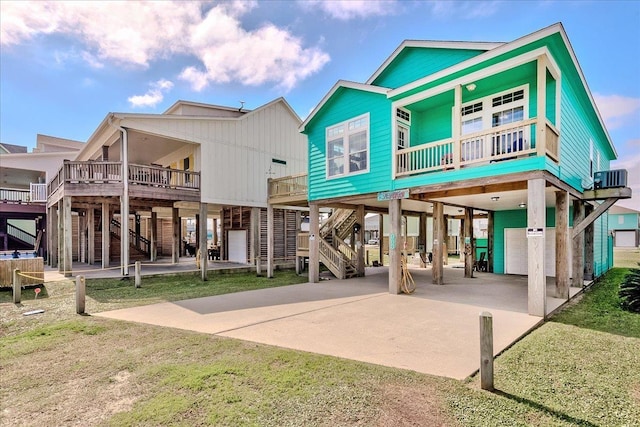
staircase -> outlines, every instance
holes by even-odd
[[[319,253],[320,261],[339,279],[344,279],[358,276],[357,265],[357,252],[352,249],[344,240],[351,235],[352,228],[356,221],[357,217],[355,210],[345,209],[336,209],[331,216],[320,226]]]
[[[35,248],[36,240],[36,236],[26,231],[21,228],[17,227],[12,224],[8,223],[7,226],[7,231],[6,235],[12,240],[17,249],[28,249]]]
[[[130,259],[147,259],[150,255],[150,240],[130,229],[129,230],[129,247],[137,253],[130,254]],[[114,239],[121,240],[121,223],[115,219],[112,219],[110,225],[110,234]],[[112,248],[119,251],[119,245],[112,245]],[[121,255],[119,254],[113,254],[116,258]]]

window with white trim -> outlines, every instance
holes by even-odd
[[[368,171],[369,155],[369,115],[365,114],[326,129],[326,137],[327,177],[329,178],[360,173]]]

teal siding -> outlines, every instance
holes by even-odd
[[[634,213],[629,213],[625,214],[608,214],[608,230],[634,230],[639,228],[639,215]],[[623,218],[622,222],[620,222],[620,218]]]
[[[518,209],[520,210],[499,211],[495,212],[494,217],[494,269],[494,273],[499,274],[504,274],[504,258],[505,254],[504,251],[505,247],[504,230],[507,228],[527,228],[527,213],[526,209]],[[555,208],[546,208],[545,227],[555,227]]]
[[[480,254],[485,251],[485,259],[488,259],[488,239],[486,238],[477,238],[476,240],[475,238],[476,255],[476,259],[479,260],[480,258]]]
[[[390,103],[384,95],[344,88],[336,92],[332,100],[325,105],[322,111],[317,114],[312,125],[307,127],[309,150],[309,179],[309,201],[343,196],[389,190],[391,178],[391,140],[389,122],[391,111]],[[326,179],[326,162],[325,158],[326,150],[325,132],[326,128],[361,115],[369,112],[370,130],[370,147],[369,172],[351,176]]]
[[[397,88],[452,66],[485,52],[481,50],[447,49],[437,48],[405,48],[372,83],[373,85],[390,88]]]

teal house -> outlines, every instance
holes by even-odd
[[[615,205],[609,210],[608,221],[608,228],[613,238],[614,246],[618,248],[636,248],[640,247],[640,212],[635,210],[620,206]]]
[[[310,209],[309,267],[311,281],[318,281],[319,263],[339,265],[357,275],[364,274],[363,250],[364,234],[360,229],[367,211],[389,214],[390,227],[384,249],[389,256],[389,293],[400,293],[404,243],[402,217],[419,216],[421,232],[415,250],[432,255],[433,283],[447,284],[443,258],[447,242],[447,218],[464,218],[465,276],[474,276],[473,218],[488,218],[488,271],[497,274],[528,275],[528,308],[531,315],[545,316],[546,277],[555,277],[557,295],[568,298],[570,286],[580,286],[612,267],[608,240],[607,209],[618,199],[631,197],[631,190],[626,187],[626,171],[610,171],[610,162],[618,156],[563,27],[558,23],[508,43],[405,40],[365,82],[337,81],[299,128],[308,138],[308,198]],[[324,208],[334,208],[333,233],[324,232],[317,215]],[[426,248],[427,218],[432,218],[432,247]]]

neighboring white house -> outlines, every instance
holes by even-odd
[[[184,229],[181,218],[197,218],[199,240],[206,239],[206,221],[198,221],[205,216],[213,221],[215,231],[219,220],[222,237],[214,235],[214,245],[221,241],[219,250],[223,259],[255,264],[258,257],[266,257],[267,178],[276,178],[307,171],[306,137],[297,131],[302,121],[282,97],[252,110],[183,101],[177,102],[162,114],[109,113],[91,136],[82,151],[71,162],[65,162],[58,175],[50,181],[48,206],[54,218],[57,213],[68,217],[73,210],[84,218],[78,243],[70,230],[60,234],[65,245],[50,240],[50,247],[69,247],[58,252],[61,262],[54,258],[51,264],[70,272],[72,261],[63,255],[72,252],[75,244],[82,246],[79,254],[86,253],[85,262],[93,263],[101,256],[103,267],[119,257],[124,274],[128,274],[128,265],[133,256],[155,260],[157,255],[171,255],[175,262],[181,251]],[[284,239],[276,248],[276,258],[283,261],[295,257],[295,230],[299,223],[299,214],[295,211],[277,210],[275,224],[281,228],[276,234]],[[110,236],[121,240],[119,245],[111,245]]]

